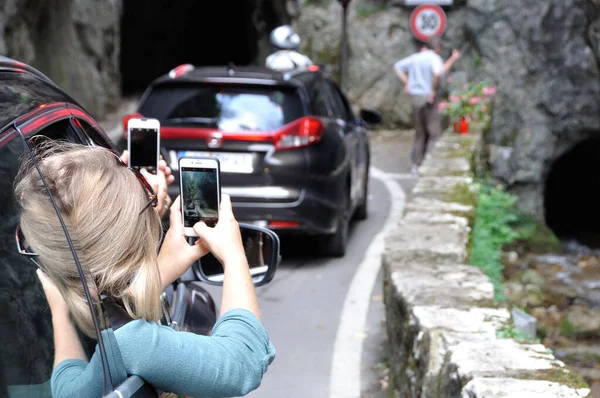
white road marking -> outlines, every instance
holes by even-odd
[[[396,225],[404,210],[405,200],[405,194],[399,183],[395,181],[386,173],[371,166],[370,176],[383,182],[391,197],[391,210],[381,231],[377,234],[368,247],[363,260],[356,271],[345,299],[334,347],[330,385],[329,398],[359,398],[361,393],[361,360],[363,343],[366,333],[365,327],[371,296],[381,265],[381,258],[384,248],[384,239]]]

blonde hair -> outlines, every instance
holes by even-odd
[[[36,158],[66,225],[85,273],[90,290],[106,295],[110,299],[120,301],[129,315],[134,319],[142,318],[153,321],[159,320],[161,315],[160,297],[161,291],[160,276],[157,263],[157,251],[162,231],[159,215],[152,207],[138,214],[149,201],[149,196],[132,171],[119,162],[115,155],[107,149],[100,147],[92,147],[52,140],[45,140],[36,148]],[[21,229],[29,245],[39,256],[40,266],[57,286],[69,306],[71,316],[83,332],[90,337],[95,337],[91,315],[76,266],[69,246],[47,192],[34,165],[28,157],[23,157],[15,183],[15,193],[21,208]]]

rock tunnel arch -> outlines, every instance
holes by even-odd
[[[271,30],[278,25],[291,22],[285,6],[285,1],[277,0],[230,0],[208,1],[182,0],[163,0],[143,1],[128,0],[123,2],[123,7],[120,28],[120,54],[121,90],[124,95],[143,91],[151,81],[180,64],[189,63],[197,66],[234,64],[239,65],[249,65],[258,61],[261,47],[260,40],[266,38]]]
[[[574,240],[590,247],[600,248],[600,136],[581,140],[561,155],[551,164],[545,181],[544,192],[544,215],[546,223],[561,240],[566,241]]]

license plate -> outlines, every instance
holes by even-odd
[[[253,173],[254,154],[250,153],[217,152],[197,151],[179,151],[178,156],[180,158],[185,156],[190,157],[196,157],[209,156],[219,158],[221,172],[228,173],[239,173],[248,174]]]

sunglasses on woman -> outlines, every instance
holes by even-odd
[[[150,184],[140,171],[132,168],[122,161],[120,157],[117,154],[113,153],[115,156],[119,165],[126,167],[133,172],[136,177],[149,196],[149,202],[140,210],[139,214],[141,214],[147,209],[151,206],[156,207],[158,203],[158,199],[157,195]]]
[[[39,255],[34,252],[26,242],[21,230],[20,225],[17,225],[15,233],[15,237],[17,248],[19,254],[29,256],[30,260],[34,263],[39,267],[41,267],[34,258],[31,257]]]

